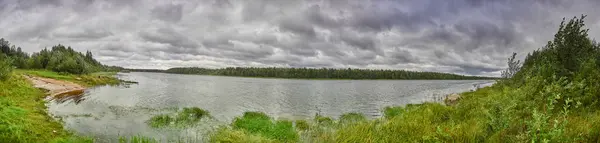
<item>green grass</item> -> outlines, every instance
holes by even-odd
[[[339,119],[339,122],[343,124],[347,124],[352,123],[364,121],[366,120],[366,117],[361,113],[346,113],[342,115],[341,115]]]
[[[0,108],[0,139],[4,142],[50,142],[81,141],[88,140],[88,139],[77,137],[64,130],[61,123],[48,116],[46,109],[45,102],[42,98],[46,97],[42,91],[33,87],[24,78],[14,73],[10,78],[5,81],[0,81]]]
[[[282,120],[277,120],[275,121],[265,114],[261,112],[245,112],[243,116],[235,119],[232,124],[233,129],[222,129],[214,136],[211,139],[212,142],[228,142],[232,141],[232,133],[239,133],[245,135],[256,134],[248,137],[238,138],[245,140],[256,138],[261,138],[255,140],[264,140],[280,142],[298,142],[299,136],[293,125],[292,121]]]
[[[202,118],[210,117],[210,115],[208,111],[201,109],[197,107],[191,107],[189,108],[184,108],[175,115],[174,117],[167,114],[163,114],[154,116],[147,121],[147,124],[151,126],[151,127],[158,128],[171,126],[180,127],[184,127],[192,125],[199,122]]]

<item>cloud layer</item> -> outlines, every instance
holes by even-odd
[[[473,75],[499,76],[499,71],[506,67],[506,58],[513,52],[521,53],[521,58],[528,52],[541,47],[552,37],[563,17],[569,18],[583,14],[588,14],[586,23],[592,37],[600,36],[600,17],[599,2],[592,0],[564,1],[556,0],[543,1],[483,0],[421,0],[417,1],[399,0],[304,0],[300,1],[264,0],[245,1],[231,0],[182,0],[178,1],[142,0],[0,0],[0,36],[30,52],[58,44],[69,45],[80,51],[91,50],[102,63],[132,68],[164,68],[190,66],[213,68],[235,66],[313,67],[398,69],[445,72]]]

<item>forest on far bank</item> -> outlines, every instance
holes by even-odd
[[[216,69],[193,67],[179,67],[177,68],[171,68],[167,70],[131,70],[134,71],[159,72],[182,74],[216,75],[223,76],[259,77],[272,78],[282,78],[305,79],[420,79],[432,79],[455,80],[496,79],[492,77],[470,76],[437,72],[425,72],[401,70],[377,69],[355,69],[349,68],[345,69],[325,68],[291,68],[269,67],[232,67]]]

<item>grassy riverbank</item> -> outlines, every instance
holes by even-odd
[[[62,75],[55,72],[46,71],[22,70],[15,70],[6,80],[0,81],[0,110],[0,139],[4,142],[92,142],[92,140],[84,137],[78,137],[65,130],[60,122],[54,119],[48,115],[44,99],[46,95],[39,89],[33,87],[22,75],[26,74],[56,79],[71,81],[88,87],[92,86],[110,84],[118,84],[119,80],[113,77],[114,73],[98,73],[86,75]]]

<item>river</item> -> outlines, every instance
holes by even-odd
[[[437,98],[447,94],[463,92],[473,90],[477,84],[482,87],[491,85],[494,81],[484,80],[308,80],[234,77],[132,72],[132,73],[118,73],[119,78],[140,83],[127,86],[103,86],[87,89],[82,97],[70,100],[54,100],[48,103],[50,114],[64,121],[66,128],[80,135],[91,136],[102,142],[107,142],[120,136],[133,136],[138,135],[164,139],[185,137],[186,138],[201,138],[208,132],[217,126],[230,123],[236,116],[240,116],[244,111],[259,111],[280,119],[311,119],[316,113],[327,116],[337,117],[344,113],[353,112],[363,113],[370,118],[376,118],[382,116],[381,109],[387,106],[401,106],[412,103],[435,102]],[[144,122],[154,115],[165,113],[172,113],[182,107],[199,107],[209,111],[214,118],[201,127],[190,129],[153,129]]]

